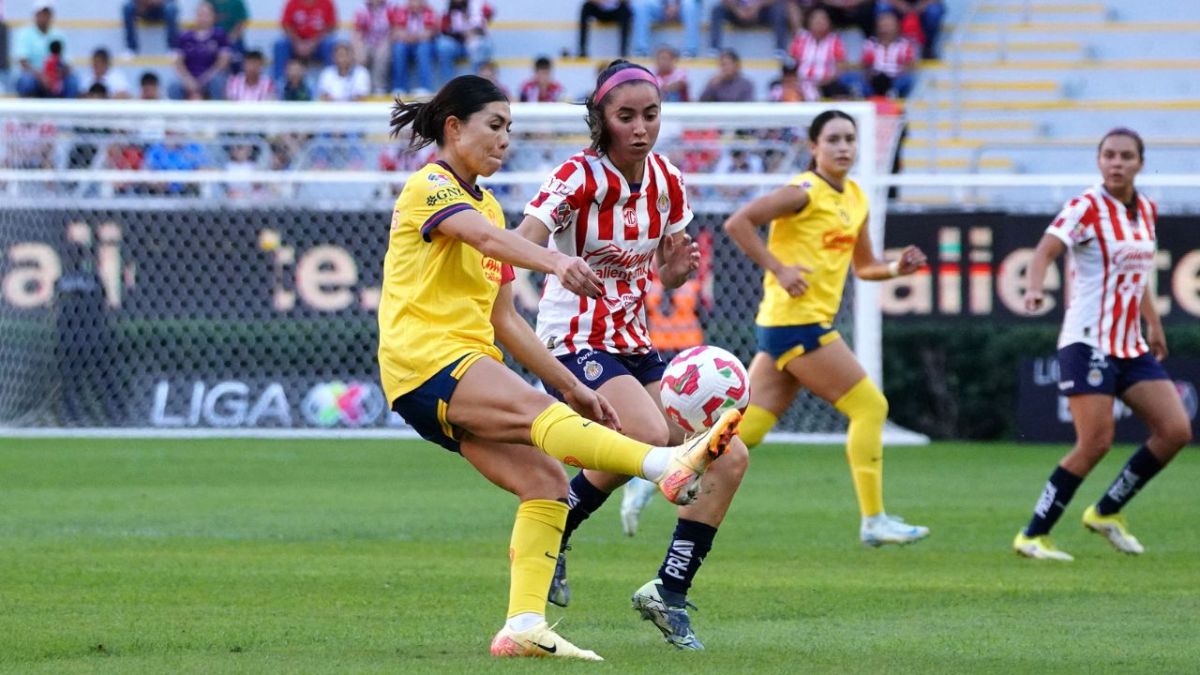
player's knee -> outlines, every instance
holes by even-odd
[[[840,399],[835,403],[835,407],[849,417],[851,421],[882,425],[886,421],[889,411],[889,405],[885,396],[870,379],[864,378],[855,385]]]
[[[748,468],[750,459],[750,454],[746,444],[740,438],[735,437],[721,457],[712,464],[712,471],[716,471],[740,483]]]
[[[655,446],[667,446],[671,444],[671,430],[662,414],[656,415],[643,415],[626,420],[625,416],[621,418],[623,434],[637,441]]]
[[[568,478],[563,465],[548,456],[543,456],[544,460],[523,469],[516,485],[515,494],[523,501],[533,499],[556,500],[566,500],[568,492]]]
[[[1154,430],[1155,435],[1159,436],[1163,444],[1174,450],[1181,448],[1192,441],[1193,435],[1187,419],[1174,420],[1162,426],[1163,428]]]

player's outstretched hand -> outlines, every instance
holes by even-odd
[[[619,418],[615,410],[603,396],[578,381],[573,388],[563,392],[565,402],[573,409],[581,415],[587,418],[601,423],[617,431],[621,430]]]
[[[776,273],[776,277],[780,285],[793,297],[798,297],[803,295],[808,289],[808,283],[804,276],[804,274],[813,272],[812,268],[802,265],[793,265],[791,266],[786,266]]]
[[[906,275],[913,274],[926,264],[927,260],[925,254],[916,246],[909,245],[902,252],[899,261],[899,275]]]
[[[601,296],[603,292],[602,282],[592,269],[582,258],[562,255],[555,267],[554,274],[558,277],[564,288],[578,295],[584,296],[595,299]]]
[[[679,236],[667,236],[662,240],[663,267],[662,274],[663,278],[685,279],[698,269],[700,265],[700,253],[698,244],[686,233]]]
[[[1026,313],[1033,315],[1039,313],[1044,304],[1044,294],[1042,290],[1027,289],[1024,295],[1024,306]]]

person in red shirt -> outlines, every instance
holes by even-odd
[[[891,12],[883,12],[877,17],[876,36],[867,40],[864,45],[862,59],[863,71],[859,77],[859,86],[866,95],[885,96],[894,91],[899,98],[907,97],[914,83],[912,69],[917,53],[917,47],[908,39],[900,35],[900,21],[898,16]]]
[[[274,45],[272,66],[274,79],[282,80],[286,63],[294,56],[306,60],[318,59],[323,66],[330,63],[337,25],[336,9],[332,0],[288,0],[282,12],[281,24],[284,34]]]
[[[534,61],[534,76],[522,84],[519,98],[520,102],[558,102],[563,100],[564,90],[562,86],[553,76],[553,65],[549,57],[541,56]]]

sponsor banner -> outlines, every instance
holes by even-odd
[[[1058,362],[1055,356],[1022,359],[1018,375],[1017,436],[1021,441],[1074,443],[1075,434],[1067,397],[1060,395]],[[1197,413],[1200,402],[1197,391],[1200,386],[1200,359],[1188,358],[1168,358],[1164,364],[1182,398],[1185,409],[1191,421],[1194,436],[1200,437],[1200,417]],[[1128,406],[1118,399],[1114,403],[1113,414],[1116,422],[1115,441],[1121,443],[1141,443],[1147,438],[1147,429]]]
[[[939,319],[968,320],[984,318],[1055,322],[1062,319],[1065,255],[1048,270],[1045,282],[1046,304],[1036,317],[1025,314],[1023,307],[1026,271],[1037,245],[1055,215],[1017,215],[984,212],[975,213],[888,214],[885,245],[894,257],[908,244],[918,245],[928,256],[929,267],[914,275],[881,283],[881,302],[884,315],[890,319]],[[1154,282],[1156,305],[1165,323],[1190,322],[1200,318],[1200,230],[1195,217],[1161,216],[1158,222],[1157,276]]]

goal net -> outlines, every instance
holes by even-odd
[[[174,430],[178,433],[404,433],[406,425],[389,410],[377,383],[375,315],[392,202],[409,172],[428,162],[431,150],[409,153],[403,139],[388,139],[386,104],[283,104],[0,101],[0,321],[0,426],[15,433]],[[684,170],[697,219],[689,230],[702,246],[703,262],[699,282],[659,297],[648,318],[667,349],[681,349],[698,340],[725,347],[748,362],[755,351],[753,324],[762,276],[722,232],[721,225],[737,206],[806,168],[808,122],[828,105],[670,104],[657,148]],[[513,144],[504,170],[484,183],[498,195],[512,225],[553,166],[588,144],[581,106],[515,104]],[[874,378],[881,379],[879,302],[873,285],[850,283],[836,324]],[[855,174],[875,203],[882,205],[878,168],[890,166],[897,130],[866,103],[839,105],[859,121],[861,158]],[[830,440],[845,430],[842,416],[823,402],[803,393],[778,426],[787,439]],[[521,310],[533,318],[542,280],[525,274],[515,286]],[[884,207],[872,209],[872,240],[881,245]],[[916,438],[893,427],[890,443]]]

